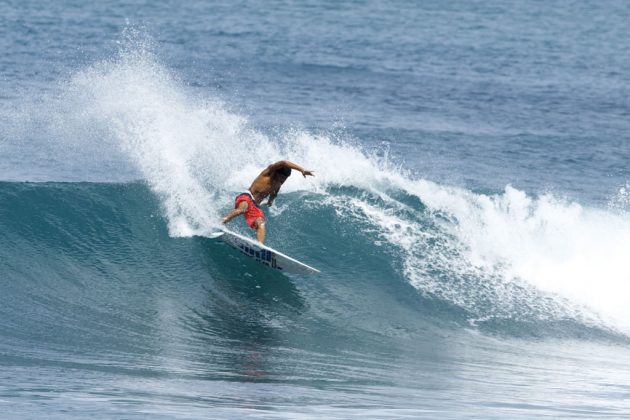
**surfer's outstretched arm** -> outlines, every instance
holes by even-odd
[[[269,175],[278,170],[285,168],[293,169],[301,172],[304,177],[309,176],[314,176],[313,171],[306,170],[300,166],[292,162],[286,160],[282,160],[268,166],[263,173],[265,175]]]
[[[234,218],[247,212],[248,208],[248,206],[247,202],[243,201],[238,205],[238,207],[226,214],[224,218],[222,220],[222,224],[226,224],[227,223]]]

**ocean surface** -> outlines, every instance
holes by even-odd
[[[243,418],[628,418],[630,414],[630,3],[625,1],[254,1],[57,1],[3,0],[0,6],[0,419]],[[199,236],[217,226],[235,198],[264,167],[283,158],[315,171],[315,177],[291,176],[268,214],[268,244],[323,271],[317,276],[284,275],[259,265],[220,242]],[[252,236],[241,218],[229,227]]]

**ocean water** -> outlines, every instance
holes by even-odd
[[[0,275],[0,418],[369,418],[627,418],[630,414],[630,49],[630,4],[622,1],[369,1],[159,1],[46,2],[9,0],[0,3]],[[267,164],[286,158],[316,172],[312,179],[293,174],[268,213],[268,244],[322,270],[321,275],[306,277],[279,274],[254,263],[220,242],[197,236],[216,226],[235,198]],[[241,219],[229,226],[251,235]]]

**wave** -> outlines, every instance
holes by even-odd
[[[514,324],[534,334],[541,324],[555,331],[573,327],[624,333],[630,332],[630,311],[624,303],[630,269],[623,259],[630,251],[630,223],[622,208],[594,209],[547,194],[531,196],[508,185],[504,191],[481,193],[431,182],[403,169],[385,149],[368,150],[356,140],[294,128],[273,128],[273,135],[252,127],[245,117],[229,109],[225,101],[199,95],[164,66],[144,41],[129,40],[114,58],[93,64],[59,85],[57,93],[12,110],[12,119],[2,118],[6,128],[3,149],[10,156],[3,170],[8,181],[0,185],[2,197],[3,277],[18,281],[52,274],[79,282],[84,269],[104,282],[146,257],[159,273],[171,268],[145,251],[155,247],[155,231],[161,232],[157,243],[169,247],[215,226],[234,198],[270,162],[287,158],[315,171],[314,179],[292,175],[270,215],[269,242],[324,270],[324,277],[347,286],[343,293],[357,294],[363,286],[362,277],[385,287],[394,284],[401,297],[411,287],[416,291],[415,310],[436,322],[445,313],[463,325],[515,333]],[[99,257],[88,268],[79,261],[58,263],[88,251]],[[334,312],[359,305],[345,296]],[[68,182],[23,183],[27,174],[37,173],[36,181],[72,181]],[[29,152],[49,159],[28,161]],[[211,270],[224,263],[214,259]],[[211,246],[210,253],[223,251]]]
[[[394,314],[405,306],[415,314],[403,323],[413,330],[414,323],[441,329],[445,324],[515,335],[573,335],[591,331],[594,335],[624,334],[624,306],[617,307],[617,273],[610,269],[594,279],[588,271],[575,272],[584,265],[583,246],[603,245],[590,243],[578,246],[579,254],[569,254],[577,242],[569,243],[560,255],[533,246],[556,240],[564,225],[551,225],[552,215],[563,214],[561,220],[575,230],[582,228],[587,236],[598,226],[587,226],[589,212],[572,205],[530,201],[529,206],[542,214],[529,213],[514,220],[515,202],[508,199],[509,194],[516,194],[516,200],[526,197],[513,190],[493,198],[462,192],[460,198],[447,195],[454,192],[430,183],[421,188],[435,189],[449,202],[477,198],[499,214],[468,210],[466,218],[424,201],[400,188],[377,193],[350,186],[329,186],[326,192],[293,191],[285,193],[269,218],[269,245],[289,252],[324,271],[313,283],[321,285],[308,300],[321,303],[326,322],[331,322],[327,310],[346,317],[355,312],[365,313],[368,331],[378,334],[393,330],[402,320],[370,318],[373,303],[388,302]],[[43,299],[52,291],[60,306],[74,299],[81,290],[121,286],[130,296],[107,293],[100,305],[110,308],[132,308],[141,290],[131,290],[150,282],[159,294],[168,292],[168,279],[184,279],[189,283],[204,278],[238,280],[246,290],[254,280],[278,285],[278,278],[214,241],[193,237],[172,237],[162,204],[147,184],[41,183],[0,183],[2,247],[3,297],[30,292],[29,303],[36,308],[35,292]],[[494,222],[508,238],[518,230],[520,236],[512,247],[491,238]],[[284,305],[306,305],[305,300],[290,283],[282,282],[291,297]],[[536,263],[542,259],[546,264],[519,274],[520,261]],[[572,282],[563,281],[561,269],[573,274]],[[247,234],[245,224],[234,223],[234,228]],[[484,223],[477,232],[466,223]],[[21,298],[15,300],[22,308],[31,306]],[[605,238],[614,247],[620,236]],[[510,210],[504,212],[499,204],[510,202]],[[526,245],[534,247],[530,254],[522,252]],[[546,275],[551,265],[557,277]],[[574,211],[572,220],[561,212]],[[597,262],[598,253],[586,262]],[[579,294],[591,285],[590,294]],[[596,305],[604,301],[604,311]],[[508,217],[512,226],[503,224]],[[420,189],[423,183],[411,183]],[[605,258],[607,265],[615,258]],[[229,208],[229,199],[222,207]]]

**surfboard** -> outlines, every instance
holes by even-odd
[[[296,274],[315,274],[321,272],[312,267],[286,255],[270,247],[264,245],[255,240],[228,230],[223,228],[220,230],[204,236],[211,238],[221,238],[225,243],[238,250],[245,255],[266,266],[279,271]]]

